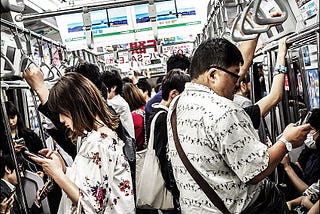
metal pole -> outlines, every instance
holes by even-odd
[[[134,5],[145,4],[149,3],[149,0],[133,0],[135,1],[129,0],[123,0],[125,1],[117,2],[111,1],[103,4],[99,3],[87,5],[73,6],[72,8],[68,8],[56,11],[49,11],[41,13],[20,14],[19,14],[15,16],[15,20],[18,22],[29,20],[33,20],[42,18],[46,18],[55,16],[64,15],[83,12],[83,8],[84,6],[88,8],[88,11],[101,10],[103,10],[113,8],[124,7]],[[154,0],[154,2],[157,2],[168,1],[170,0]]]
[[[5,133],[2,133],[7,136],[6,140],[8,141],[4,142],[1,143],[7,143],[9,148],[10,155],[13,161],[15,169],[16,169],[17,180],[18,182],[17,188],[20,192],[19,191],[18,197],[21,196],[20,199],[21,199],[22,207],[23,211],[22,209],[21,212],[26,214],[28,213],[27,206],[27,202],[26,197],[23,186],[22,185],[22,180],[20,174],[18,165],[17,161],[17,157],[13,146],[13,142],[10,129],[8,117],[6,110],[6,108],[2,96],[3,98],[3,90],[0,90],[1,108],[1,115],[3,119],[2,122],[3,122],[4,130]]]

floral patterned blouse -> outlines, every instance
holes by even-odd
[[[124,143],[112,132],[109,134],[92,131],[80,141],[81,145],[72,166],[68,168],[66,174],[80,189],[80,198],[79,202],[82,208],[82,213],[115,213],[124,214],[135,213],[134,197],[131,177],[129,165],[123,153],[123,149]],[[58,213],[65,214],[72,213],[76,213],[77,205],[73,205],[71,201],[64,192],[63,194]]]

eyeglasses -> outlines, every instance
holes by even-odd
[[[230,71],[228,71],[228,70],[218,66],[217,66],[212,65],[208,67],[208,71],[209,70],[213,68],[220,70],[227,73],[235,78],[236,78],[237,81],[240,77],[240,76]]]

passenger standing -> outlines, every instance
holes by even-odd
[[[157,105],[152,105],[152,112],[150,116],[149,122],[147,125],[147,129],[150,130],[150,126],[153,119],[156,114],[160,111],[163,112],[156,118],[155,124],[156,130],[154,130],[154,146],[155,152],[159,160],[162,175],[164,179],[166,188],[172,193],[173,197],[174,210],[162,210],[162,213],[169,214],[173,214],[180,213],[179,196],[179,191],[177,186],[173,175],[173,171],[171,163],[167,157],[167,148],[168,144],[167,129],[167,116],[168,108],[172,100],[184,90],[185,83],[190,81],[190,77],[186,74],[180,69],[173,69],[167,73],[162,82],[162,98],[161,102]]]
[[[122,91],[122,95],[125,100],[128,104],[130,108],[131,113],[134,125],[136,143],[137,147],[137,151],[141,151],[146,143],[146,138],[145,117],[145,112],[144,107],[145,103],[146,103],[143,95],[137,86],[136,86],[132,83],[124,83]]]
[[[103,83],[104,83],[108,90],[108,97],[107,101],[108,105],[112,106],[116,113],[120,115],[120,119],[123,126],[127,131],[132,138],[135,138],[134,129],[134,125],[133,120],[131,114],[130,108],[128,104],[121,95],[122,93],[122,88],[123,84],[121,78],[117,72],[118,71],[113,71],[113,73],[108,71],[106,71],[102,73],[101,79]]]
[[[190,61],[188,57],[183,54],[175,54],[171,56],[170,56],[166,64],[167,64],[166,71],[168,72],[173,69],[180,69],[187,73],[190,65]],[[149,116],[151,113],[152,109],[152,105],[155,103],[160,103],[162,99],[162,91],[161,87],[160,87],[156,94],[149,100],[148,101],[145,107],[146,114],[146,118],[147,122],[149,120]]]
[[[196,50],[192,58],[190,69],[191,83],[186,83],[185,89],[181,94],[176,108],[177,120],[177,130],[181,145],[189,160],[194,167],[216,192],[222,200],[227,209],[232,213],[239,213],[254,203],[260,192],[261,183],[275,168],[280,162],[283,157],[290,149],[289,144],[294,148],[301,145],[310,129],[310,124],[295,127],[291,124],[287,126],[282,135],[281,139],[270,148],[260,142],[250,119],[243,109],[232,101],[235,87],[239,78],[238,73],[243,60],[240,51],[231,43],[224,39],[210,39],[203,42]],[[210,201],[199,186],[190,175],[181,161],[174,144],[170,118],[172,113],[172,107],[176,100],[172,100],[168,114],[168,132],[169,154],[172,163],[174,175],[180,192],[180,202],[182,213],[221,213]]]
[[[134,201],[132,183],[129,165],[123,153],[123,148],[124,144],[114,131],[117,127],[119,118],[110,113],[100,92],[92,82],[78,73],[70,72],[61,77],[55,85],[51,88],[48,102],[49,110],[59,113],[60,120],[66,127],[70,128],[69,136],[73,142],[77,142],[78,152],[73,164],[70,168],[66,168],[62,159],[58,153],[47,149],[40,152],[48,158],[31,158],[42,166],[46,174],[52,177],[64,192],[63,196],[61,200],[58,213],[65,214],[74,212],[78,209],[82,209],[86,213],[134,213]]]
[[[146,78],[140,78],[137,83],[136,85],[141,91],[142,92],[146,102],[148,102],[148,101],[151,97],[152,88],[150,84],[149,83]]]

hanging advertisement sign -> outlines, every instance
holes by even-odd
[[[92,26],[93,36],[95,47],[104,47],[110,45],[114,45],[154,39],[154,36],[148,13],[148,4],[132,6],[118,8],[114,8],[106,10],[90,11]],[[177,9],[175,8],[174,1],[156,2],[158,38],[159,40],[170,37],[188,38],[188,41],[192,41],[197,33],[201,32],[206,17],[202,8],[207,5],[203,2],[197,2],[189,0],[176,0]],[[60,30],[61,37],[63,42],[69,50],[87,49],[87,47],[81,12],[76,14],[64,15],[56,17],[57,23]]]

